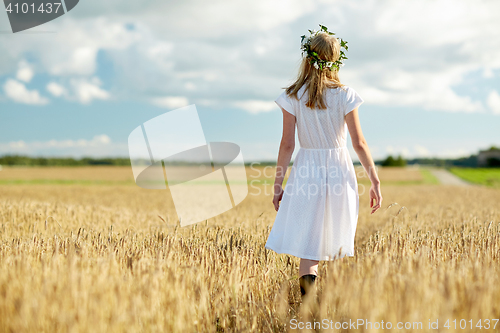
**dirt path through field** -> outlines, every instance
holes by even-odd
[[[467,182],[456,176],[447,170],[446,169],[432,168],[431,167],[430,171],[438,180],[441,184],[446,185],[466,186],[470,186],[471,184]]]

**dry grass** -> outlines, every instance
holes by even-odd
[[[375,322],[423,322],[423,329],[404,332],[427,331],[429,320],[439,320],[440,332],[485,332],[474,327],[479,319],[500,318],[500,225],[500,190],[484,188],[461,188],[432,185],[383,186],[384,206],[394,205],[370,216],[366,193],[362,196],[356,240],[356,257],[320,265],[317,302],[301,302],[297,279],[298,258],[264,250],[264,245],[275,215],[270,198],[264,190],[257,196],[256,189],[236,208],[206,222],[182,228],[177,227],[176,215],[167,191],[145,190],[134,186],[30,185],[2,185],[0,189],[0,332],[281,332],[290,330],[290,319],[345,321],[363,319]],[[446,319],[473,321],[473,329],[442,329]],[[361,328],[340,330],[344,332],[371,331]],[[271,186],[258,186],[266,190],[270,195]]]
[[[127,181],[134,183],[133,175],[131,167],[119,166],[95,166],[73,167],[9,167],[3,166],[0,172],[0,180],[82,180]]]
[[[0,171],[0,181],[33,181],[35,180],[86,181],[128,182],[134,185],[134,179],[131,167],[113,166],[96,166],[74,167],[4,167]],[[378,167],[378,173],[382,182],[408,181],[419,181],[423,180],[420,169],[415,167]],[[247,172],[251,179],[259,179],[274,180],[275,167],[255,165],[247,168]],[[358,180],[368,180],[363,168],[359,166],[355,168]],[[291,169],[289,168],[287,174],[289,174]]]
[[[377,167],[378,176],[382,182],[419,182],[424,180],[420,168],[416,167]],[[362,167],[358,166],[356,170],[358,181],[364,181],[369,182],[369,180],[366,173]]]

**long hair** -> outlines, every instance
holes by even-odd
[[[309,98],[305,105],[310,108],[326,109],[326,107],[323,96],[325,88],[336,88],[345,86],[340,81],[338,74],[338,70],[335,68],[331,70],[327,68],[322,69],[316,69],[310,62],[310,57],[304,57],[300,67],[298,76],[295,82],[286,88],[286,93],[298,99],[297,93],[305,83]],[[340,56],[340,44],[337,38],[332,35],[322,32],[311,38],[311,51],[315,51],[321,59],[334,62],[338,60]]]

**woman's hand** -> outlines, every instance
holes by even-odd
[[[371,214],[372,214],[380,208],[383,199],[381,194],[380,183],[372,184],[369,192],[370,198],[370,206],[372,209]]]
[[[273,204],[275,208],[276,211],[278,211],[279,207],[279,202],[281,201],[283,194],[282,184],[274,184],[274,189]]]

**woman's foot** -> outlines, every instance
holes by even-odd
[[[317,276],[312,274],[306,274],[308,275],[304,275],[299,278],[300,289],[301,291],[301,295],[304,296],[314,287],[315,280]]]

